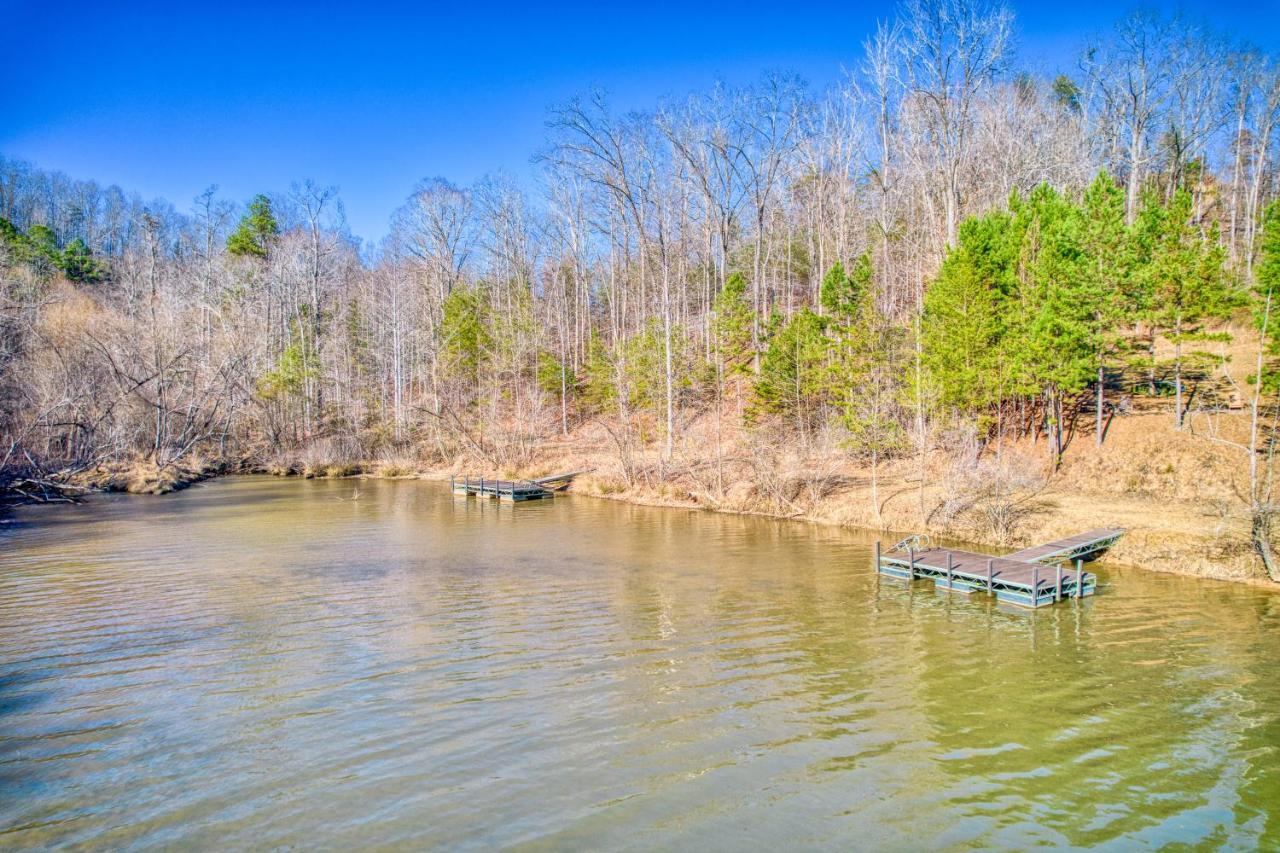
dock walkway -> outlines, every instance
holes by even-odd
[[[456,495],[487,497],[516,502],[552,498],[557,490],[563,490],[572,482],[573,478],[588,471],[574,471],[531,480],[507,480],[496,478],[465,476],[451,476],[451,491]]]
[[[1120,528],[1100,528],[1070,537],[1065,538],[1005,555],[1006,559],[1040,563],[1052,563],[1085,559],[1110,547],[1124,534],[1125,530]]]
[[[550,498],[554,496],[553,491],[533,481],[525,480],[508,480],[469,476],[459,477],[451,477],[451,490],[456,495],[483,497],[515,502]]]
[[[907,580],[930,577],[939,589],[964,593],[984,591],[994,595],[999,600],[1025,607],[1035,608],[1071,598],[1080,598],[1094,594],[1097,586],[1097,576],[1083,570],[1083,562],[1101,553],[1123,535],[1124,529],[1103,528],[1019,551],[1000,557],[953,549],[931,547],[915,550],[920,538],[912,536],[887,553],[881,555],[880,542],[876,544],[877,570],[882,574]],[[1063,569],[1062,562],[1075,561],[1075,569]]]

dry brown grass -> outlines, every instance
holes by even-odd
[[[365,474],[372,477],[388,479],[415,478],[418,474],[417,467],[412,461],[404,459],[389,459],[378,461],[365,466]]]
[[[181,489],[221,472],[220,467],[198,456],[193,456],[161,466],[152,458],[144,458],[102,465],[86,473],[79,478],[80,483],[90,488],[139,494],[164,494]]]
[[[1263,574],[1249,547],[1247,518],[1241,496],[1246,474],[1246,455],[1216,439],[1243,440],[1249,428],[1245,411],[1193,405],[1185,430],[1174,429],[1170,400],[1138,399],[1131,413],[1114,417],[1102,448],[1095,447],[1091,419],[1082,416],[1058,471],[1051,471],[1045,442],[1025,439],[977,451],[976,442],[955,436],[933,436],[923,467],[913,454],[881,463],[874,502],[869,468],[842,451],[838,434],[815,434],[803,445],[790,430],[741,429],[735,402],[727,402],[719,418],[712,412],[684,421],[672,461],[661,460],[656,428],[642,430],[648,440],[628,442],[625,461],[609,425],[586,421],[570,436],[541,444],[526,466],[491,473],[531,478],[569,470],[593,469],[575,481],[574,492],[632,502],[774,516],[888,531],[923,532],[1004,549],[1105,525],[1124,526],[1129,532],[1107,557],[1114,562],[1167,571],[1238,580],[1257,580]],[[346,459],[340,446],[319,446],[263,467],[273,474],[312,477],[402,477],[482,472],[488,467],[478,459],[458,458],[443,466],[399,458],[360,462]],[[175,489],[194,475],[178,465],[161,470],[143,461],[107,472],[108,487],[151,492]],[[1242,388],[1252,343],[1242,330],[1232,344],[1217,345],[1230,358],[1217,380],[1219,402],[1230,375]]]
[[[1087,418],[1081,421],[1058,472],[1049,471],[1046,442],[1025,440],[1004,445],[997,462],[993,447],[957,466],[956,447],[936,447],[926,460],[925,483],[922,489],[914,456],[881,464],[877,506],[871,500],[870,470],[843,453],[835,441],[816,441],[807,450],[782,437],[731,429],[733,418],[728,410],[717,431],[713,415],[685,423],[675,462],[662,466],[655,443],[638,451],[632,465],[655,474],[628,485],[613,443],[605,430],[588,423],[567,440],[543,447],[527,476],[554,470],[595,469],[574,481],[573,492],[630,502],[796,518],[822,523],[901,532],[923,532],[997,548],[1013,548],[1099,526],[1119,525],[1130,531],[1107,557],[1112,562],[1164,571],[1235,580],[1258,580],[1263,574],[1250,549],[1244,507],[1237,493],[1246,472],[1243,454],[1210,440],[1210,434],[1240,439],[1248,427],[1244,412],[1193,415],[1184,431],[1174,430],[1172,412],[1156,405],[1113,419],[1103,448],[1097,450]],[[448,477],[450,469],[436,469],[433,476]]]

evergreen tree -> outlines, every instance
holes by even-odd
[[[1139,220],[1139,240],[1143,250],[1141,266],[1138,272],[1150,337],[1151,368],[1154,373],[1154,336],[1162,332],[1174,345],[1175,424],[1180,430],[1184,421],[1184,367],[1187,359],[1213,360],[1212,353],[1186,351],[1185,343],[1206,339],[1202,325],[1205,320],[1225,317],[1240,303],[1229,286],[1224,267],[1225,253],[1216,238],[1216,228],[1206,235],[1193,219],[1191,195],[1183,190],[1177,190],[1167,206],[1150,194],[1146,199]]]
[[[1053,81],[1051,87],[1054,99],[1058,105],[1072,112],[1079,112],[1081,108],[1082,89],[1071,78],[1060,73]]]
[[[830,312],[829,328],[838,345],[831,385],[832,396],[839,401],[841,420],[849,434],[843,445],[854,455],[870,461],[872,509],[879,515],[879,466],[882,459],[902,446],[904,437],[900,417],[898,374],[903,336],[902,332],[877,310],[874,287],[874,272],[868,252],[858,258],[850,275],[844,275],[843,266],[837,263],[824,279],[821,295],[825,309]]]
[[[942,408],[957,413],[981,413],[998,404],[1008,387],[1008,368],[1004,361],[1003,345],[1009,321],[1009,302],[1016,288],[1013,272],[1018,245],[1014,233],[1014,223],[1009,214],[999,211],[961,223],[957,246],[948,253],[938,275],[926,293],[921,329],[924,364],[929,382]]]
[[[1083,246],[1084,229],[1082,212],[1046,183],[1041,185],[1024,201],[1017,201],[1014,207],[1021,231],[1017,269],[1018,289],[1018,334],[1008,339],[1019,385],[1035,389],[1043,396],[1055,466],[1061,460],[1064,397],[1081,392],[1095,375],[1098,349],[1096,315],[1099,310],[1100,292],[1094,285]]]
[[[1132,300],[1131,284],[1134,260],[1129,229],[1125,223],[1124,192],[1104,170],[1095,179],[1085,193],[1082,206],[1083,220],[1082,242],[1085,255],[1087,283],[1094,309],[1091,333],[1094,342],[1097,367],[1095,406],[1095,443],[1101,447],[1103,434],[1103,417],[1107,362],[1122,348],[1124,339],[1118,324],[1128,313]]]
[[[594,413],[613,413],[617,412],[618,396],[617,367],[611,353],[599,333],[593,331],[588,339],[584,364],[582,387],[582,399],[585,406]]]
[[[1277,324],[1274,316],[1280,296],[1280,199],[1269,204],[1264,212],[1260,242],[1260,252],[1255,269],[1255,299],[1254,314],[1256,323],[1264,339],[1262,343],[1266,353],[1272,360],[1261,365],[1261,377],[1254,377],[1255,382],[1261,380],[1264,389],[1271,394],[1280,392],[1280,371],[1274,359],[1280,355],[1280,336],[1276,332]]]
[[[279,233],[279,225],[274,214],[270,201],[265,195],[259,194],[251,201],[248,211],[227,240],[227,251],[234,256],[265,259],[274,239]]]
[[[829,387],[828,362],[828,340],[825,335],[826,321],[806,307],[787,320],[775,316],[770,324],[772,330],[762,357],[760,371],[755,383],[755,404],[750,412],[753,419],[762,413],[793,417],[803,436],[824,401],[825,393]]]
[[[873,272],[869,255],[865,254],[860,256],[855,264],[852,274],[846,274],[843,264],[837,261],[824,277],[820,290],[820,303],[827,314],[847,320],[854,317],[863,308],[865,299],[869,295]]]
[[[55,232],[47,226],[41,224],[31,225],[25,236],[27,252],[25,260],[39,275],[46,276],[50,275],[62,266],[62,256]]]
[[[855,264],[852,275],[846,274],[843,264],[837,261],[824,277],[820,292],[820,303],[826,312],[826,331],[833,344],[829,357],[827,383],[830,396],[847,411],[865,380],[870,353],[873,306],[872,278],[873,272],[869,257],[863,254]]]
[[[631,410],[644,409],[657,409],[664,402],[663,373],[663,332],[659,318],[651,316],[641,330],[627,339],[625,346],[626,358],[625,362],[628,393],[628,405]]]
[[[69,279],[76,282],[89,284],[98,283],[106,279],[107,273],[105,265],[93,256],[91,251],[81,238],[75,238],[62,250],[60,267]]]
[[[275,366],[257,379],[257,390],[260,397],[268,401],[282,401],[302,394],[309,379],[314,379],[319,373],[319,362],[315,349],[307,344],[302,333],[299,321],[295,319],[289,323],[290,340],[278,358]]]
[[[754,313],[748,297],[746,280],[740,272],[733,272],[727,278],[723,287],[714,300],[712,324],[715,344],[715,384],[718,402],[723,396],[725,373],[733,376],[740,417],[744,398],[744,385],[752,371],[752,365],[755,354],[753,347],[753,331]]]
[[[714,301],[713,308],[715,315],[713,323],[721,362],[729,371],[749,372],[752,353],[752,342],[751,337],[753,312],[747,294],[747,285],[744,276],[737,271],[728,276],[722,289]]]
[[[440,348],[442,364],[447,377],[458,380],[474,389],[478,382],[481,368],[490,354],[492,343],[487,321],[486,305],[481,293],[476,287],[454,287],[442,303],[442,319],[440,328],[441,342]]]

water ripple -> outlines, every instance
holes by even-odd
[[[1172,843],[1251,848],[1280,846],[1280,684],[1280,599],[1263,591],[1103,568],[1105,594],[1032,614],[876,577],[866,536],[831,529],[577,499],[521,508],[456,499],[435,484],[371,481],[349,502],[350,484],[245,478],[211,483],[162,500],[117,497],[58,511],[26,510],[0,536],[0,846],[444,846],[629,847],[680,846],[895,847],[1159,846]]]

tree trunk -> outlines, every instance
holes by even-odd
[[[1097,447],[1101,447],[1103,442],[1103,421],[1105,370],[1103,364],[1099,363],[1097,377],[1095,424],[1095,441]]]
[[[1148,338],[1148,353],[1150,362],[1148,370],[1148,378],[1149,394],[1153,397],[1157,396],[1156,375],[1155,348],[1156,340],[1156,330],[1153,325],[1149,331]]]
[[[1255,504],[1251,511],[1251,544],[1261,561],[1269,579],[1280,584],[1280,568],[1271,541],[1272,523],[1271,514],[1267,508]]]
[[[1175,357],[1174,361],[1175,369],[1175,427],[1178,431],[1183,428],[1184,417],[1183,412],[1183,391],[1181,365],[1182,346],[1181,341],[1181,322],[1180,317],[1175,324]]]

